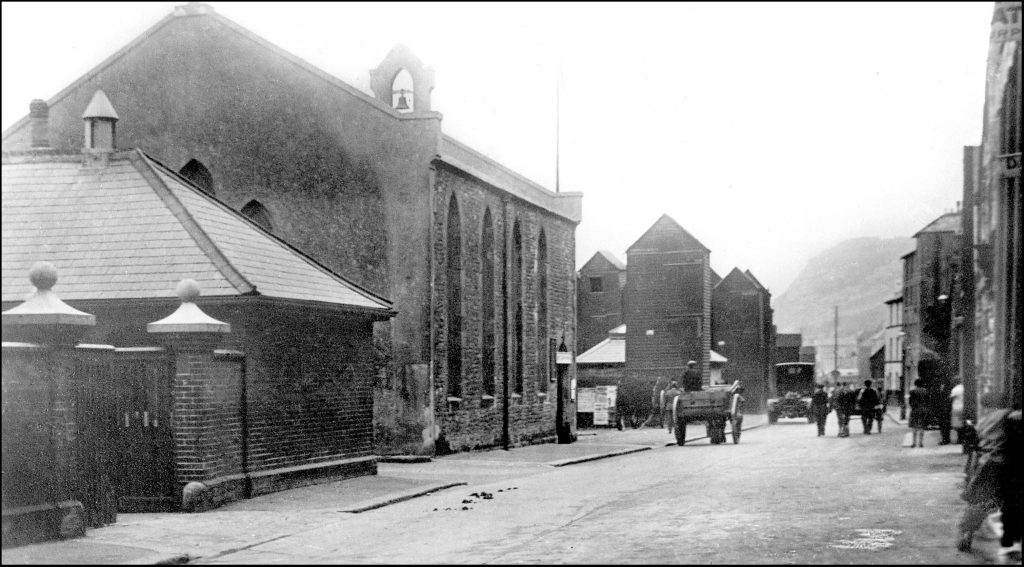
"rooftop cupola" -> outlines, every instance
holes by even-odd
[[[102,90],[97,90],[82,116],[85,128],[85,147],[86,151],[107,152],[113,151],[116,147],[115,126],[119,118],[108,98]]]

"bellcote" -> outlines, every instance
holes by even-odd
[[[375,98],[399,112],[406,113],[431,111],[430,97],[434,86],[434,70],[426,67],[405,45],[398,45],[392,49],[378,67],[370,71],[371,85]]]

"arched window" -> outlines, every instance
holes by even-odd
[[[447,324],[447,340],[448,396],[461,397],[462,385],[462,323],[461,300],[462,296],[461,241],[461,227],[457,199],[452,195],[449,205],[448,212],[446,238],[446,284]]]
[[[513,324],[513,343],[512,353],[514,358],[512,362],[513,370],[512,378],[514,385],[514,391],[519,394],[523,393],[524,334],[522,296],[522,238],[520,224],[517,218],[513,226],[512,246],[511,293],[514,317]]]
[[[179,174],[201,189],[209,195],[215,195],[214,191],[213,176],[205,166],[196,159],[192,159],[184,166],[179,170]]]
[[[415,108],[414,91],[414,84],[412,76],[409,71],[403,68],[396,75],[392,85],[392,107],[401,112],[413,112]]]
[[[548,261],[546,237],[545,232],[541,229],[538,241],[537,260],[537,280],[538,284],[537,311],[537,344],[538,392],[546,392],[551,370],[550,365],[550,357],[548,307]]]
[[[481,376],[483,384],[483,394],[491,396],[495,396],[495,293],[494,278],[495,274],[494,251],[494,235],[493,224],[490,209],[486,208],[484,215],[481,242],[481,287],[482,301],[481,354]]]
[[[1006,85],[1003,92],[1003,99],[1000,114],[1002,137],[1000,147],[1000,154],[1021,153],[1021,134],[1020,97],[1021,93],[1020,76],[1021,72],[1020,61],[1020,50],[1015,53],[1015,59],[1010,69]]]
[[[265,207],[257,200],[251,200],[241,209],[241,213],[269,232],[273,232],[273,227],[269,213]]]

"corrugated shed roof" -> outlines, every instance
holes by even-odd
[[[34,290],[27,278],[28,269],[35,261],[50,260],[60,272],[56,290],[63,300],[173,298],[176,284],[185,277],[197,280],[205,296],[234,296],[254,293],[275,298],[307,300],[389,311],[389,302],[364,291],[321,266],[262,229],[226,205],[210,197],[140,151],[114,153],[105,167],[84,167],[81,156],[62,156],[50,160],[32,156],[24,161],[8,158],[3,165],[2,250],[3,301],[21,300]]]
[[[710,357],[709,361],[712,363],[721,364],[727,363],[728,359],[715,351],[710,350]]]
[[[585,352],[579,355],[576,360],[577,364],[625,364],[626,343],[624,335],[612,335]]]

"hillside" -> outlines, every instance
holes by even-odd
[[[804,345],[814,340],[833,340],[834,306],[839,306],[839,336],[851,337],[863,332],[874,333],[888,321],[884,301],[892,296],[902,282],[902,264],[900,257],[913,249],[915,245],[914,238],[898,237],[885,239],[874,237],[861,237],[842,242],[810,260],[791,285],[774,302],[774,320],[779,332],[802,332]]]

